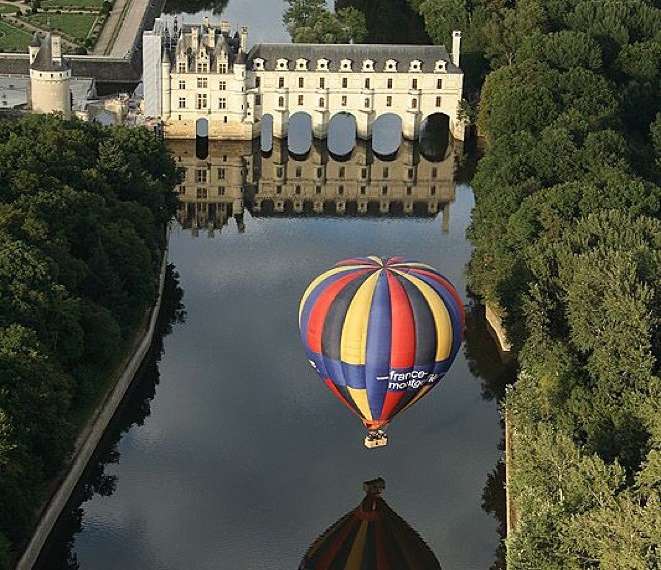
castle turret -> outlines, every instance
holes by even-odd
[[[460,57],[461,35],[461,31],[454,30],[453,33],[452,52],[451,56],[452,62],[455,66],[459,67],[460,63]]]
[[[43,40],[38,40],[40,45],[30,45],[30,107],[34,113],[61,113],[65,119],[71,119],[71,94],[70,90],[71,70],[67,60],[62,57],[60,35],[55,33],[48,33]]]
[[[32,40],[29,46],[29,56],[30,66],[33,63],[41,46],[41,42],[39,38],[38,31],[33,34]]]
[[[240,49],[244,52],[248,53],[248,29],[246,26],[242,26],[240,30]]]
[[[194,51],[198,51],[197,50],[199,46],[199,32],[198,28],[194,26],[191,30],[191,46],[193,50]]]
[[[171,111],[171,90],[170,77],[171,61],[168,49],[164,49],[161,62],[161,73],[162,95],[162,118],[165,119],[169,118]]]

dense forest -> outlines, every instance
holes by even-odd
[[[24,541],[47,490],[47,483],[55,476],[70,452],[75,434],[107,386],[111,372],[131,342],[156,294],[166,226],[176,208],[174,189],[180,175],[163,142],[144,129],[107,128],[94,124],[35,115],[16,121],[0,121],[0,506],[0,569],[7,566],[12,545]]]
[[[661,46],[661,11],[645,0],[522,0],[516,1],[410,0],[422,16],[432,40],[449,44],[451,29],[463,29],[467,51],[488,64],[474,115],[487,146],[472,182],[477,200],[469,235],[475,247],[469,270],[470,287],[502,315],[517,353],[521,373],[504,400],[514,427],[514,457],[511,485],[519,524],[507,540],[509,569],[652,569],[661,565],[661,388],[658,376],[661,245],[659,170],[661,163],[661,116],[659,109]]]

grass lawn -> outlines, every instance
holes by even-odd
[[[55,7],[88,8],[97,9],[101,8],[103,0],[43,0],[42,4],[41,4],[44,9],[51,9]]]
[[[43,13],[44,12],[29,16],[26,19],[36,25],[45,29],[55,29],[59,30],[63,33],[82,42],[87,36],[97,16],[95,13],[75,14],[67,14]]]
[[[17,51],[26,52],[32,37],[31,34],[23,30],[13,27],[2,21],[0,21],[0,51]]]
[[[17,10],[16,6],[15,6],[8,4],[0,3],[0,14],[5,13],[9,13],[14,14]]]

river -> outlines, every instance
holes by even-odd
[[[380,160],[363,142],[342,163],[333,159],[324,144],[316,143],[306,157],[290,158],[285,144],[275,140],[270,154],[260,152],[258,144],[212,143],[202,152],[193,140],[169,145],[177,161],[192,177],[202,164],[223,170],[227,182],[219,198],[185,192],[171,233],[169,259],[177,273],[170,272],[160,328],[151,353],[42,554],[39,569],[186,569],[295,570],[311,542],[363,498],[362,481],[381,476],[387,481],[384,496],[391,508],[420,534],[445,570],[482,570],[499,566],[502,501],[501,427],[497,404],[505,372],[481,316],[467,294],[464,273],[472,249],[465,236],[473,205],[473,191],[465,181],[465,157],[459,145],[450,145],[441,161],[426,160],[419,146],[404,143],[393,161]],[[455,283],[467,303],[468,327],[464,347],[442,384],[392,423],[389,446],[371,451],[363,447],[363,427],[325,388],[309,366],[297,334],[298,299],[312,279],[340,259],[371,254],[413,257],[435,266]],[[233,0],[223,10],[223,18],[251,26],[251,40],[285,40],[280,23],[281,1],[260,2],[259,11]],[[371,200],[363,214],[355,199],[357,172],[367,165],[391,197]],[[301,181],[322,165],[327,181],[320,206],[299,197]]]

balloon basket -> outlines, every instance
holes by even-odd
[[[370,449],[374,448],[383,447],[388,444],[388,436],[384,433],[377,434],[371,434],[365,437],[364,442],[365,447]]]

